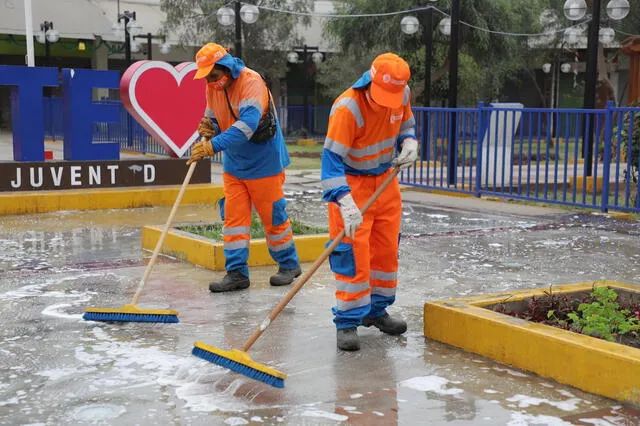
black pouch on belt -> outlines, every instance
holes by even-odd
[[[268,109],[267,113],[263,115],[255,131],[250,139],[251,142],[258,143],[263,143],[274,137],[277,131],[277,123],[276,110],[271,97],[270,91],[267,88],[269,101],[268,102]],[[227,103],[231,114],[236,122],[238,118],[235,114],[231,105],[226,89],[224,91]]]

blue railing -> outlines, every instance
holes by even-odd
[[[521,108],[504,104],[489,106],[481,105],[474,108],[413,108],[416,124],[416,135],[421,142],[420,161],[400,175],[403,184],[435,189],[469,193],[478,196],[485,194],[503,197],[595,208],[605,211],[610,209],[640,213],[638,166],[640,159],[640,108],[618,108],[611,104],[603,110]],[[164,147],[153,140],[145,130],[122,107],[120,123],[94,123],[94,141],[118,141],[123,150],[166,155]],[[309,107],[308,122],[304,127],[303,107],[292,106],[277,109],[285,137],[296,138],[302,135],[302,129],[309,129],[308,137],[322,138],[326,133],[330,107]],[[62,105],[60,99],[45,99],[45,124],[47,137],[62,139]],[[590,169],[586,159],[591,155],[593,160]],[[219,155],[214,161],[221,161]]]
[[[401,183],[427,188],[536,201],[599,209],[603,211],[614,210],[640,212],[638,165],[640,161],[640,108],[618,108],[612,105],[600,110],[519,108],[510,106],[496,106],[452,109],[442,108],[414,108],[417,136],[421,143],[420,160],[401,175]],[[589,168],[589,155],[593,161]]]
[[[120,113],[120,123],[94,123],[93,140],[97,142],[119,142],[122,150],[148,154],[167,155],[165,147],[154,141],[144,128],[135,121],[128,113],[125,108],[121,106]],[[305,128],[309,137],[323,137],[326,133],[328,122],[330,107],[322,106],[309,106],[308,123],[304,126],[304,110],[302,106],[278,107],[278,115],[284,135],[288,138],[299,138]],[[61,98],[44,98],[45,122],[45,137],[54,140],[63,140],[63,107]],[[112,100],[103,100],[99,102],[120,104],[120,101]]]

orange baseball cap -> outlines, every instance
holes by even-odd
[[[206,77],[212,70],[216,62],[227,54],[227,50],[221,45],[214,43],[208,43],[201,48],[196,54],[195,59],[198,69],[193,79],[200,79]]]
[[[406,61],[396,54],[390,53],[384,53],[375,58],[370,69],[371,85],[371,95],[374,101],[380,105],[390,108],[397,108],[401,106],[403,101],[405,88],[411,75],[410,68]]]

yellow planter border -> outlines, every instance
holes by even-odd
[[[640,350],[627,346],[498,313],[484,307],[506,301],[510,302],[521,301],[533,296],[542,296],[547,287],[518,291],[430,302],[424,303],[424,336],[429,338],[488,357],[500,362],[547,377],[582,390],[632,404],[640,405]],[[594,282],[582,283],[554,286],[552,291],[557,294],[590,291]],[[598,281],[598,285],[640,293],[640,286],[613,281]]]
[[[225,269],[224,265],[225,261],[222,242],[218,242],[208,238],[171,228],[166,237],[161,252],[162,253],[211,270],[221,271]],[[316,260],[324,250],[330,234],[319,234],[311,235],[293,236],[300,262],[308,262]],[[248,266],[262,266],[275,264],[268,251],[266,240],[262,239],[251,239],[250,248]],[[142,249],[153,251],[162,231],[162,227],[154,226],[144,226],[142,230]]]
[[[179,192],[180,186],[170,185],[168,186],[156,186],[98,189],[88,189],[45,191],[14,192],[0,193],[0,215],[41,213],[66,210],[82,210],[121,209],[173,205]],[[224,197],[222,185],[205,184],[193,184],[188,186],[181,204],[212,204]]]

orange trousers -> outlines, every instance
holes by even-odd
[[[356,231],[353,239],[345,237],[330,256],[330,263],[336,279],[336,305],[332,310],[335,316],[334,321],[338,329],[357,327],[365,317],[375,318],[384,315],[387,307],[394,303],[396,294],[398,263],[398,249],[401,220],[402,204],[398,182],[396,178],[385,190],[365,214],[361,225]],[[371,196],[392,170],[378,176],[346,175],[347,182],[351,189],[351,193],[357,205],[361,207]],[[330,234],[332,241],[343,228],[343,222],[337,203],[329,203],[329,218]]]
[[[224,193],[225,198],[221,202],[221,215],[224,220],[223,236],[225,259],[225,267],[227,271],[237,270],[249,277],[247,261],[249,254],[250,230],[252,218],[252,204],[258,214],[264,227],[270,255],[283,269],[294,269],[299,262],[293,239],[293,235],[290,221],[286,212],[286,201],[282,187],[285,180],[285,171],[276,175],[257,179],[240,179],[228,173],[223,173]]]

